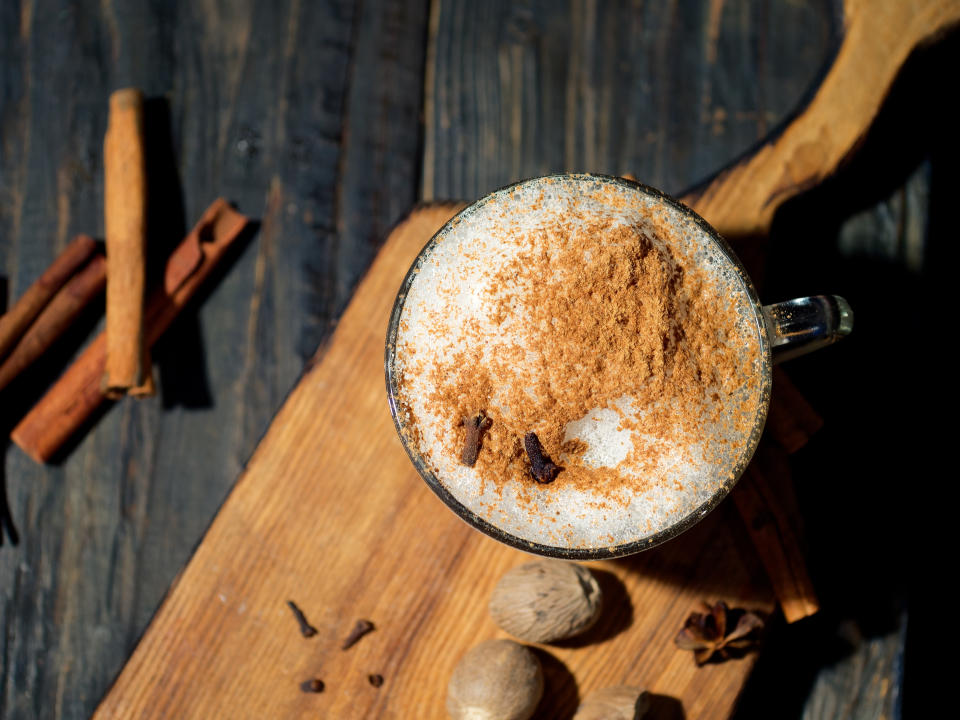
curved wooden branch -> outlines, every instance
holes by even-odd
[[[844,9],[844,38],[835,61],[811,102],[785,129],[740,162],[723,171],[703,187],[681,198],[726,237],[763,236],[769,231],[775,212],[784,202],[816,184],[837,170],[859,145],[872,124],[904,63],[917,50],[960,23],[960,3],[955,0],[923,0],[915,3],[898,0],[847,0]]]

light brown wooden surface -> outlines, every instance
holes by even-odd
[[[327,717],[443,717],[446,682],[460,655],[477,642],[504,634],[490,621],[485,604],[500,573],[530,557],[473,531],[442,504],[419,478],[398,442],[387,407],[382,366],[387,317],[405,270],[421,246],[458,206],[420,208],[391,234],[327,345],[286,401],[187,568],[179,578],[126,667],[96,713],[96,718]],[[771,612],[774,597],[735,510],[729,502],[680,539],[634,558],[596,563],[609,607],[585,641],[541,651],[548,687],[538,717],[572,717],[579,697],[606,684],[643,684],[661,697],[655,706],[668,717],[680,702],[687,718],[726,718],[753,663],[753,657],[697,669],[689,653],[677,650],[672,643],[687,614],[706,598]],[[347,652],[339,647],[358,617],[371,619],[378,628]],[[295,600],[319,633],[303,639],[286,601]],[[320,676],[327,687],[321,695],[301,692],[301,681]],[[381,673],[386,680],[379,690],[367,682],[368,673]]]

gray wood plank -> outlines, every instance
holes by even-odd
[[[474,198],[517,179],[558,171],[587,171],[613,174],[634,173],[640,181],[676,193],[723,166],[759,140],[794,109],[829,58],[838,29],[831,2],[779,4],[686,0],[671,3],[540,1],[470,3],[459,0],[439,0],[433,4],[426,95],[423,197]]]
[[[215,197],[224,194],[263,225],[201,307],[177,323],[155,351],[164,399],[121,403],[109,410],[59,467],[39,468],[17,450],[7,451],[3,474],[20,544],[0,548],[1,718],[87,717],[116,675],[305,363],[327,334],[388,228],[417,198],[426,2],[257,0],[231,3],[24,2],[0,3],[0,268],[16,297],[76,231],[102,234],[102,145],[108,91],[127,84],[138,84],[153,100],[149,131],[174,153],[161,170],[167,185],[152,188],[152,222],[175,237],[152,237],[155,245],[176,241]],[[164,162],[162,149],[153,144],[154,168]],[[12,406],[0,396],[4,419]]]

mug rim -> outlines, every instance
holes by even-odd
[[[624,177],[590,173],[551,173],[514,182],[484,195],[462,209],[444,223],[423,246],[411,264],[394,299],[386,335],[384,366],[387,395],[391,416],[400,441],[419,475],[439,498],[464,521],[492,538],[522,551],[548,557],[572,560],[595,560],[622,557],[648,550],[678,536],[698,523],[720,504],[738,482],[755,453],[767,419],[772,383],[772,359],[770,342],[763,316],[762,306],[753,283],[742,263],[725,239],[696,212],[678,200],[657,189]],[[549,179],[608,183],[625,186],[666,204],[696,224],[698,228],[714,242],[737,274],[753,309],[760,345],[762,383],[758,410],[746,444],[727,480],[706,500],[677,522],[645,538],[605,547],[573,548],[545,544],[523,539],[498,527],[472,511],[457,499],[436,476],[415,446],[415,442],[400,420],[397,401],[397,376],[394,365],[400,318],[408,292],[420,266],[446,231],[463,216],[495,195],[507,192],[518,186],[542,182]]]

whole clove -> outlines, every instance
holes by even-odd
[[[477,460],[482,443],[483,434],[492,424],[491,419],[482,410],[474,416],[463,417],[462,423],[466,430],[466,436],[465,443],[462,454],[462,462],[465,466],[473,467]]]
[[[304,638],[309,638],[315,636],[318,632],[316,628],[311,625],[303,612],[291,599],[286,602],[291,609],[299,625],[300,632]]]
[[[379,674],[369,674],[368,679],[369,683],[374,687],[378,688],[382,686],[384,682],[383,676]]]
[[[361,638],[374,630],[375,626],[370,620],[361,619],[356,622],[354,627],[345,640],[342,646],[342,650],[347,650],[358,642]]]
[[[303,692],[310,693],[320,693],[324,691],[325,685],[321,679],[317,678],[313,678],[305,681],[300,684],[300,687]]]
[[[524,437],[524,446],[531,464],[531,474],[536,482],[543,484],[552,482],[563,468],[555,464],[544,452],[538,436],[533,432],[529,432]]]

